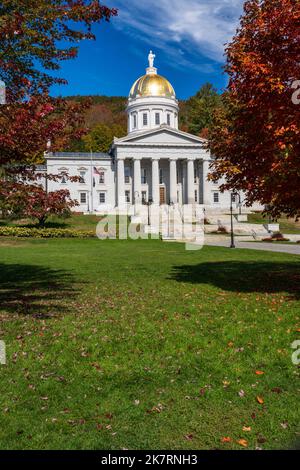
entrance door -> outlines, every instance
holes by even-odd
[[[165,194],[165,189],[164,187],[160,187],[160,205],[162,205],[166,203]]]

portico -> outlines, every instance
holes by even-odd
[[[188,143],[185,136],[184,144],[181,140],[180,132],[161,127],[161,128],[143,135],[126,137],[121,139],[116,139],[114,143],[114,149],[116,157],[115,163],[117,172],[116,177],[117,198],[118,206],[150,202],[155,205],[170,204],[203,204],[203,197],[206,175],[204,168],[207,156],[202,139],[191,136],[192,141]],[[173,141],[176,133],[178,142]],[[172,145],[168,141],[173,140]]]

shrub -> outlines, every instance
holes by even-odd
[[[21,227],[0,227],[0,236],[18,237],[29,238],[92,238],[96,236],[95,231],[81,231],[69,229],[35,228]]]
[[[290,240],[284,237],[280,232],[275,232],[277,233],[274,233],[269,237],[262,240],[264,242],[271,242],[275,241],[284,242],[289,242]]]

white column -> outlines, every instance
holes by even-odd
[[[209,171],[210,161],[206,160],[203,160],[203,183],[202,181],[203,187],[203,204],[206,205],[210,205],[212,204],[211,197],[212,197],[210,187],[210,183],[207,178],[207,176],[209,173]]]
[[[136,203],[140,203],[141,201],[141,159],[139,158],[134,158],[134,202]]]
[[[175,159],[170,159],[170,203],[172,203],[176,204],[177,202],[177,163]]]
[[[188,159],[187,162],[187,203],[189,204],[193,204],[195,203],[195,199],[194,186],[195,188],[194,181],[194,162],[192,159]]]
[[[124,179],[125,181],[124,174],[124,159],[117,158],[117,197],[118,207],[122,207],[125,206],[125,184]]]
[[[160,201],[159,186],[159,162],[158,158],[152,158],[152,196],[153,204],[155,205],[159,205]]]

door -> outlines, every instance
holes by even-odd
[[[162,205],[166,203],[165,196],[165,189],[164,187],[160,187],[160,205]]]

